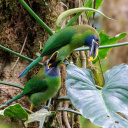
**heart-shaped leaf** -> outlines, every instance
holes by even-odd
[[[73,104],[80,112],[82,116],[91,120],[91,122],[95,124],[104,128],[127,128],[128,126],[128,121],[117,113],[122,113],[127,119],[128,117],[128,67],[126,64],[122,64],[113,68],[106,73],[105,78],[105,83],[104,87],[100,90],[96,88],[95,83],[92,72],[90,70],[86,69],[82,69],[72,64],[69,64],[67,68],[66,85],[68,96]]]
[[[18,119],[23,120],[28,119],[28,115],[26,111],[22,108],[20,104],[14,104],[16,105],[12,105],[4,109],[5,110],[0,110],[0,117],[4,117],[7,116],[11,118],[13,117],[17,117]]]

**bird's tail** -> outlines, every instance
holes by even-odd
[[[13,98],[4,104],[4,105],[8,105],[14,101],[18,99],[19,99],[25,95],[22,93],[18,95]]]
[[[22,77],[23,76],[34,66],[39,62],[41,61],[43,57],[39,57],[33,61],[24,71],[20,74],[18,78]]]

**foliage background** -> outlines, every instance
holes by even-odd
[[[37,57],[36,53],[41,52],[43,46],[47,40],[49,36],[45,30],[37,23],[23,7],[18,0],[0,0],[0,44],[19,53],[20,53],[21,49],[25,41],[26,42],[22,54],[34,59]],[[115,23],[102,17],[95,18],[99,21],[96,22],[97,28],[103,28],[106,33],[112,36],[116,35],[123,32],[128,32],[128,7],[127,9],[128,4],[128,0],[121,0],[123,1],[117,0],[104,0],[103,4],[101,10],[102,8],[103,13],[112,18],[116,19]],[[29,1],[31,0],[26,0],[27,3],[48,26],[54,30],[55,30],[55,23],[56,19],[60,13],[68,8],[60,3],[61,1],[70,8],[78,7],[79,0],[37,0]],[[31,76],[37,72],[40,66],[36,66],[24,77],[21,80],[17,79],[18,76],[30,62],[20,59],[14,68],[13,67],[17,59],[17,57],[2,50],[0,50],[0,80],[19,84],[24,86],[27,81],[31,78]],[[103,60],[102,64],[104,71],[116,65],[123,63],[128,63],[128,46],[124,46],[119,48],[113,48],[109,53],[107,59]],[[2,105],[12,97],[13,97],[22,91],[16,88],[0,85],[0,105]],[[66,91],[64,87],[65,73],[64,74],[65,67],[61,65],[61,72],[63,72],[62,77],[62,87],[58,95],[62,96],[66,94]],[[78,117],[71,114],[73,120],[69,120],[72,122],[72,127],[76,128],[80,127]],[[15,101],[29,109],[30,104],[25,98],[21,100]],[[60,125],[64,127],[65,125],[60,117],[65,115],[65,113],[58,113],[57,116],[60,122]],[[8,119],[10,118],[5,118],[4,121],[13,122],[17,122],[17,118]],[[57,106],[66,106],[68,103],[62,103]],[[128,36],[121,41],[120,41],[121,42],[128,41]],[[72,106],[69,102],[67,106]],[[78,57],[75,54],[74,57]],[[86,123],[89,121],[87,119]],[[85,121],[84,119],[83,125]]]

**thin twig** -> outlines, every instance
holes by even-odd
[[[86,68],[86,59],[84,51],[81,51],[79,52],[80,54],[81,66],[82,68]],[[82,24],[81,17],[79,17],[79,18],[79,22],[78,20],[80,26],[81,22]],[[79,8],[80,6],[80,0],[79,1]]]
[[[95,12],[93,12],[93,18],[92,27],[94,27],[94,23],[95,21],[94,20],[95,16]],[[94,0],[93,8],[95,9],[96,1],[97,0]]]
[[[24,128],[26,128],[26,127],[23,120],[21,120],[21,122]]]
[[[5,57],[4,61],[1,66],[0,72],[0,76],[1,76],[5,66],[6,66],[7,60],[9,60]]]
[[[1,88],[0,91],[5,93],[8,97],[12,99],[11,95],[10,95],[3,90]]]
[[[68,120],[68,115],[66,114],[69,114],[65,111],[63,111],[63,120],[66,128],[71,128],[71,127]],[[68,102],[66,100],[64,103],[64,108],[67,108],[68,106]]]
[[[26,35],[23,45],[19,54],[21,55],[23,51],[25,45],[26,43],[27,37]],[[13,70],[16,65],[18,62],[20,58],[21,57],[18,57],[14,65],[11,70]]]
[[[103,72],[100,59],[98,54],[98,59],[101,72],[103,80],[103,87],[105,82],[105,81]]]

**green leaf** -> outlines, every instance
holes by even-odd
[[[96,88],[93,76],[91,71],[87,69],[78,68],[78,67],[72,64],[70,64],[67,68],[66,85],[68,97],[69,97],[72,103],[76,109],[78,109],[83,117],[90,119],[92,123],[101,127],[106,128],[127,128],[128,124],[128,121],[117,113],[122,113],[127,119],[128,117],[128,67],[126,64],[122,64],[113,68],[112,69],[107,71],[105,75],[105,83],[104,87],[100,90]]]
[[[34,113],[29,115],[28,118],[28,119],[25,123],[26,127],[28,124],[28,123],[35,122],[35,121],[39,121],[40,123],[40,124],[39,128],[42,128],[45,120],[46,116],[48,116],[52,114],[54,114],[54,113],[49,111],[45,109],[42,109]]]
[[[16,105],[12,105],[8,107],[3,110],[0,110],[0,117],[4,117],[7,116],[11,118],[13,117],[17,117],[18,119],[23,120],[28,119],[28,115],[24,109],[22,108],[20,104],[14,104]]]
[[[120,40],[125,37],[128,33],[123,33],[119,34],[114,37],[110,37],[110,36],[105,34],[104,31],[101,31],[99,34],[101,42],[100,46],[105,45],[107,45],[116,44],[118,40]],[[99,53],[98,54],[100,58],[100,59],[104,59],[107,55],[108,51],[112,49],[110,48],[106,48],[104,49],[99,49]],[[95,63],[98,61],[98,58],[97,58],[92,62]]]
[[[105,18],[113,20],[113,19],[110,18],[105,15],[101,12],[95,9],[86,7],[81,7],[79,8],[70,9],[66,11],[65,11],[59,15],[58,19],[57,17],[56,26],[56,32],[59,31],[59,30],[61,27],[65,19],[69,16],[76,13],[87,11],[97,12],[98,13],[105,17]]]
[[[100,7],[103,2],[103,0],[96,0],[95,9],[101,8]],[[92,8],[92,0],[87,0],[85,3],[84,7],[87,7]],[[87,12],[89,18],[92,14],[92,12]]]

